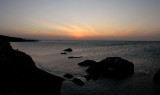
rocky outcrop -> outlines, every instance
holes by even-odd
[[[62,51],[71,52],[74,51],[70,48],[68,48]]]
[[[80,63],[78,64],[81,66],[89,66],[86,70],[86,72],[90,75],[85,76],[87,80],[90,79],[96,79],[100,77],[106,77],[119,78],[123,78],[134,73],[134,65],[133,63],[119,57],[109,57],[99,62],[96,62],[91,60],[87,60]]]
[[[158,70],[155,74],[153,78],[153,82],[159,85],[160,85],[160,70]]]
[[[9,43],[1,40],[0,43],[0,94],[3,95],[43,95],[60,95],[60,90],[62,82],[64,79],[50,74],[36,67],[35,64],[30,56],[20,51],[13,50]]]
[[[3,42],[1,41],[5,42],[3,41],[8,42],[33,42],[34,41],[35,42],[39,40],[26,39],[16,37],[12,37],[1,35],[0,36],[0,41]]]
[[[88,66],[96,64],[96,61],[90,60],[85,60],[85,61],[78,63],[78,65],[83,66]]]

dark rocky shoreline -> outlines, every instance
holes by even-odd
[[[37,42],[39,40],[27,39],[15,37],[12,37],[1,35],[0,36],[0,41],[3,42]]]
[[[11,39],[6,39],[7,40],[1,39],[0,40],[0,95],[60,95],[60,91],[62,83],[64,80],[63,78],[50,74],[36,67],[36,66],[34,62],[30,56],[20,51],[15,50],[13,49],[8,41],[11,41]],[[17,41],[14,39],[12,39],[13,41]],[[17,40],[19,41],[24,41],[24,40]]]

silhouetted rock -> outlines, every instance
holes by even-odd
[[[68,54],[66,52],[62,52],[61,54]]]
[[[159,85],[160,85],[160,70],[158,70],[155,74],[153,78],[153,82],[154,82]]]
[[[37,95],[60,95],[60,90],[62,82],[64,79],[50,74],[36,67],[35,64],[30,56],[20,51],[13,50],[9,43],[4,41],[0,40],[0,94],[3,95],[14,95],[12,94],[19,95],[32,95],[30,94]]]
[[[73,51],[71,50],[73,49],[69,48],[62,51],[71,52]]]
[[[83,66],[88,66],[96,64],[96,61],[90,60],[85,60],[85,61],[78,63],[78,65]]]
[[[83,84],[84,86],[84,82],[77,78],[74,78],[72,81],[78,85],[82,86]]]
[[[73,78],[73,75],[67,73],[67,74],[64,75],[65,78],[70,78],[68,79]]]
[[[77,57],[71,56],[67,58],[70,58],[68,59],[78,58],[82,58],[82,56]]]
[[[124,59],[122,59],[119,57],[109,57],[99,62],[95,63],[95,64],[90,66],[86,71],[93,77],[103,77],[108,76],[118,78],[123,78],[129,75],[133,74],[134,70],[134,65],[133,63],[128,61]]]

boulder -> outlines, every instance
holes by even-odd
[[[99,62],[95,63],[95,64],[90,66],[86,71],[87,72],[94,77],[102,77],[106,76],[118,78],[123,78],[129,75],[133,74],[134,70],[134,65],[133,63],[119,57],[109,57]]]
[[[159,85],[160,85],[160,70],[158,70],[155,74],[153,78],[153,82]]]
[[[73,56],[68,57],[69,59],[78,58],[82,58],[82,56],[77,57]]]
[[[88,66],[96,64],[96,61],[92,60],[85,60],[85,61],[78,63],[78,65],[83,66]]]
[[[68,54],[66,52],[62,52],[61,54]]]
[[[73,75],[67,73],[67,74],[64,75],[65,78],[70,78],[68,79],[73,78]]]
[[[62,51],[71,52],[72,52],[72,49],[70,48],[68,48]]]

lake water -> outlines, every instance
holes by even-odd
[[[69,80],[64,81],[62,85],[61,91],[62,95],[160,95],[160,87],[153,83],[152,79],[156,71],[160,69],[160,42],[153,41],[147,42],[149,41],[88,41],[72,40],[68,41],[58,40],[56,41],[51,41],[29,42],[17,42],[11,43],[11,44],[14,49],[18,49],[30,55],[33,59],[38,67],[52,74],[63,77],[64,74],[69,73],[80,79],[85,82],[85,85],[81,86],[79,86],[75,84]],[[99,61],[107,57],[121,57],[134,63],[135,67],[135,71],[133,75],[125,79],[121,80],[115,80],[107,78],[102,78],[95,81],[95,80],[86,81],[83,77],[86,73],[85,71],[86,67],[81,67],[77,65],[78,63],[88,59],[91,60]],[[74,52],[67,53],[67,55],[64,55],[60,54],[65,48],[72,48]],[[82,58],[70,59],[67,58],[70,56],[75,56],[77,57],[82,56]]]

